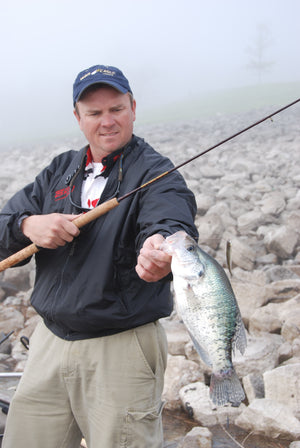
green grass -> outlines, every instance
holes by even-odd
[[[283,83],[259,85],[254,85],[245,87],[223,90],[208,92],[206,94],[198,95],[187,100],[175,101],[167,105],[158,107],[153,110],[149,110],[140,117],[140,122],[147,123],[182,121],[213,116],[219,113],[226,114],[234,114],[271,106],[279,107],[284,106],[300,97],[300,82],[295,82],[291,83]]]

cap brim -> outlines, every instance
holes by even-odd
[[[80,91],[80,92],[77,96],[75,103],[78,102],[86,90],[90,87],[94,85],[107,85],[112,87],[117,90],[121,93],[125,94],[130,91],[129,90],[121,86],[117,83],[112,82],[100,81],[96,81],[98,82],[90,83]]]

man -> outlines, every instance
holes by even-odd
[[[34,182],[19,192],[6,204],[0,216],[0,254],[3,259],[32,242],[42,249],[36,254],[36,281],[31,300],[33,306],[43,318],[31,338],[29,356],[25,371],[10,407],[3,444],[3,448],[77,448],[83,435],[89,448],[114,448],[118,447],[161,448],[163,443],[161,415],[163,381],[167,352],[166,338],[158,319],[168,316],[173,311],[169,287],[170,257],[159,249],[164,237],[183,229],[196,238],[197,232],[193,223],[196,211],[194,196],[187,188],[181,174],[175,172],[124,200],[114,209],[79,230],[73,222],[76,216],[117,195],[123,195],[172,167],[171,162],[159,154],[140,138],[133,134],[136,106],[128,80],[118,68],[98,65],[85,70],[78,75],[73,86],[74,113],[80,127],[87,139],[89,145],[79,151],[69,151],[58,156],[37,177]]]

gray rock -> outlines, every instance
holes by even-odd
[[[295,358],[298,357],[300,357],[300,337],[296,337],[298,338],[294,338],[292,342],[292,353]]]
[[[300,440],[299,442],[295,441],[296,442],[292,442],[289,446],[289,448],[300,448]]]
[[[275,439],[279,437],[283,438],[294,439],[300,437],[300,421],[294,416],[292,411],[286,406],[270,399],[256,399],[235,419],[235,424],[247,431]]]
[[[4,332],[6,334],[13,330],[18,330],[24,327],[24,322],[25,320],[23,314],[19,311],[13,308],[9,307],[2,307],[4,306],[0,307],[0,331]]]
[[[235,282],[240,282],[241,284],[245,284],[245,283],[263,287],[265,287],[265,285],[267,280],[265,271],[256,269],[251,271],[241,269],[237,267],[233,269],[233,278]]]
[[[252,315],[256,309],[261,307],[266,303],[265,288],[266,287],[262,286],[256,285],[252,283],[236,281],[235,278],[231,279],[231,284],[237,300],[239,305],[243,320],[247,328],[249,326],[249,322]]]
[[[266,278],[269,283],[281,280],[288,279],[300,279],[300,276],[298,275],[290,269],[284,266],[274,266],[264,271],[266,274]]]
[[[202,427],[194,427],[191,431],[187,433],[183,440],[177,445],[177,448],[212,448],[212,434],[209,430],[208,428]]]
[[[22,303],[22,299],[20,297],[10,296],[4,300],[3,304],[5,307],[10,306],[17,308],[15,307],[20,307],[20,306]]]
[[[289,342],[292,342],[300,337],[300,321],[299,310],[295,310],[294,314],[289,316],[283,324],[282,327],[281,334],[284,339]]]
[[[168,362],[165,374],[165,384],[163,394],[163,399],[166,400],[166,408],[171,410],[180,409],[181,403],[179,393],[181,388],[187,384],[199,380],[203,381],[204,379],[203,375],[200,371],[198,364],[190,360],[188,360],[183,356],[174,356],[168,355]]]
[[[210,166],[206,166],[204,170],[204,168],[200,168],[201,177],[202,175],[204,178],[217,179],[222,177],[223,176],[223,172],[221,171],[220,167]]]
[[[285,208],[286,204],[284,196],[281,192],[274,192],[264,195],[262,202],[261,209],[264,214],[271,214],[277,216],[281,214]]]
[[[197,213],[200,217],[201,216],[205,215],[207,211],[211,208],[214,203],[214,199],[213,196],[205,194],[201,193],[203,194],[199,194],[196,196],[197,208]]]
[[[3,281],[3,279],[0,283],[1,287],[1,298],[0,303],[2,300],[3,302],[5,298],[9,296],[16,296],[19,291],[19,287],[14,285],[14,280],[11,282]]]
[[[292,411],[293,411],[295,416],[300,419],[300,379],[299,375],[300,371],[300,364],[291,364],[293,365],[280,366],[270,371],[266,371],[263,375],[265,390],[265,398],[273,400],[285,405]]]
[[[290,199],[287,203],[286,210],[292,211],[298,209],[299,211],[300,207],[300,197],[299,192],[295,197]]]
[[[256,264],[259,265],[272,265],[277,263],[278,262],[278,258],[275,254],[269,253],[260,257],[256,258]]]
[[[271,231],[266,235],[264,240],[266,246],[268,250],[276,255],[280,258],[285,259],[289,258],[294,252],[297,245],[298,240],[298,236],[296,232],[289,227],[284,225],[276,229]]]
[[[30,272],[32,269],[32,265],[30,264],[26,264],[26,265],[19,267],[15,267],[8,269],[4,272],[3,281],[7,283],[12,285],[19,290],[24,291],[28,290],[30,287],[30,282],[29,275],[30,277]]]
[[[227,424],[228,422],[233,423],[238,415],[245,409],[245,405],[243,403],[238,407],[225,406],[216,408],[211,401],[209,397],[209,387],[201,382],[196,382],[187,385],[180,390],[180,398],[183,407],[193,419],[203,426],[213,426],[219,424]]]
[[[218,192],[216,196],[218,200],[227,199],[231,200],[230,199],[235,195],[235,188],[234,184],[227,184],[221,188]]]
[[[224,230],[225,229],[230,229],[228,228],[234,229],[234,234],[236,234],[235,225],[236,227],[236,219],[233,218],[230,212],[230,210],[228,206],[225,202],[221,201],[223,202],[218,202],[214,205],[207,211],[207,215],[218,215],[220,218],[222,222]],[[224,238],[224,233],[223,236]]]
[[[3,434],[4,432],[6,421],[6,415],[0,411],[0,434]],[[0,446],[1,448],[1,443]]]
[[[270,185],[266,180],[260,179],[253,185],[253,189],[254,188],[259,191],[263,193],[268,193],[272,191],[272,187]]]
[[[168,353],[174,356],[185,355],[185,346],[190,340],[187,330],[183,323],[176,319],[161,319],[161,322],[165,330],[167,335],[168,345]]]
[[[300,277],[300,265],[296,264],[295,265],[291,265],[289,266],[289,270],[290,270]],[[299,254],[300,256],[300,251]]]
[[[199,234],[199,244],[206,244],[212,248],[217,249],[221,241],[224,229],[222,222],[219,216],[215,214],[208,214],[200,218],[197,222]]]
[[[291,299],[284,302],[276,303],[270,303],[263,307],[255,310],[251,316],[249,322],[249,331],[252,333],[266,332],[271,333],[281,333],[281,329],[285,322],[287,322],[295,317],[296,317],[296,321],[300,322],[300,310],[299,306],[300,300],[300,294]]]
[[[278,307],[274,304],[269,304],[262,308],[256,309],[250,318],[249,323],[249,330],[252,334],[256,334],[261,332],[276,333],[280,334],[281,329],[282,325],[282,321],[278,313]]]
[[[243,377],[249,374],[261,374],[278,366],[278,349],[283,341],[282,337],[280,335],[264,333],[261,333],[260,336],[247,335],[247,347],[243,356],[237,351],[233,358],[233,362],[236,371],[239,377]]]
[[[293,357],[294,353],[293,351],[292,344],[286,341],[279,347],[278,352],[278,361],[279,365],[283,363],[289,359]]]
[[[300,232],[300,210],[295,210],[289,214],[286,220],[286,222],[287,226],[294,230],[295,232],[299,234]]]
[[[265,398],[264,384],[263,377],[263,376],[259,374],[250,374],[243,377],[243,386],[249,403],[251,403],[254,399],[259,398]]]
[[[231,254],[232,265],[233,267],[237,266],[243,269],[251,271],[254,267],[255,259],[255,253],[253,249],[245,242],[237,238],[233,238],[231,241],[231,247],[232,245]]]
[[[240,232],[244,234],[244,233],[248,233],[249,231],[258,229],[258,227],[265,223],[266,219],[264,214],[259,210],[254,210],[241,215],[240,215],[237,221],[238,227]]]
[[[12,345],[10,339],[4,339],[6,338],[8,334],[5,334],[5,333],[1,331],[0,334],[0,341],[4,341],[0,344],[0,354],[8,355],[11,353]]]
[[[290,280],[285,279],[270,283],[265,286],[265,303],[273,301],[276,302],[280,302],[286,301],[297,296],[300,292],[300,279],[288,279]]]

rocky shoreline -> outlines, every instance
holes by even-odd
[[[226,268],[226,241],[232,241],[232,277],[228,274],[239,304],[247,332],[248,346],[244,355],[235,354],[234,364],[245,390],[247,400],[239,407],[214,408],[208,397],[210,370],[199,358],[175,309],[169,318],[161,320],[168,334],[169,355],[164,394],[167,410],[182,409],[201,426],[209,428],[217,423],[233,423],[247,431],[275,439],[284,438],[291,441],[294,448],[300,437],[300,181],[300,106],[295,106],[180,169],[196,197],[198,209],[196,221],[200,236],[199,244]],[[176,165],[213,145],[268,114],[271,110],[258,110],[239,116],[218,116],[213,119],[193,122],[140,127],[136,131],[158,150],[172,159]],[[14,329],[14,334],[0,348],[0,371],[10,370],[23,371],[28,353],[19,340],[20,336],[30,336],[39,318],[30,305],[30,293],[34,280],[34,260],[26,266],[8,270],[0,274],[0,332],[7,334]],[[0,169],[1,207],[14,192],[32,179],[54,155],[70,147],[80,148],[81,142],[77,141],[65,146],[41,147],[34,151],[23,153],[20,148],[6,154]],[[181,447],[187,447],[190,435],[181,441]],[[202,437],[197,431],[195,437]]]

